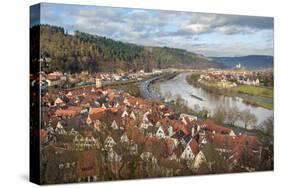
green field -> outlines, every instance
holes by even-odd
[[[251,86],[245,85],[241,85],[236,87],[235,87],[231,89],[233,91],[239,93],[248,94],[253,96],[266,98],[273,99],[273,88],[267,87]]]
[[[269,103],[261,101],[255,101],[247,99],[244,99],[244,102],[248,104],[259,106],[269,109],[273,109],[273,103]]]

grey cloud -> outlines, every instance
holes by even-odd
[[[259,30],[268,29],[273,29],[273,18],[267,17],[242,16],[232,15],[211,14],[191,13],[191,18],[184,23],[180,27],[179,32],[184,33],[206,33],[217,32],[225,34],[232,34],[241,33],[243,34],[252,33]]]

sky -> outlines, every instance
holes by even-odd
[[[164,46],[183,49],[208,56],[233,56],[256,55],[273,55],[273,48],[274,22],[273,18],[267,17],[261,17],[203,13],[139,9],[117,8],[96,6],[76,5],[58,4],[42,3],[41,8],[40,17],[38,9],[31,8],[31,23],[36,24],[49,24],[64,27],[70,34],[77,30],[91,34],[103,36],[121,41],[149,46]]]

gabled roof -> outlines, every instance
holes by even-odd
[[[215,123],[210,120],[205,120],[207,121],[204,121],[201,125],[202,128],[209,131],[215,131],[215,133],[225,134],[229,134],[232,130],[229,128],[224,127],[220,125],[215,124]]]
[[[195,139],[191,139],[189,143],[187,144],[190,146],[191,150],[195,157],[199,152],[199,146],[196,140]]]
[[[82,109],[82,107],[72,106],[66,109],[60,109],[56,110],[55,114],[57,115],[55,116],[63,117],[67,117],[74,116],[80,113]]]

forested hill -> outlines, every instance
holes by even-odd
[[[123,70],[127,71],[144,69],[148,71],[154,68],[204,68],[219,67],[219,65],[203,56],[180,49],[177,49],[165,47],[149,47],[117,41],[107,38],[95,35],[88,34],[77,31],[73,35],[69,35],[63,28],[49,25],[38,25],[31,28],[31,34],[34,38],[38,30],[40,30],[40,52],[42,58],[50,58],[49,69],[51,71],[57,70],[67,72],[79,72],[85,70],[92,72],[95,71],[114,71]]]

